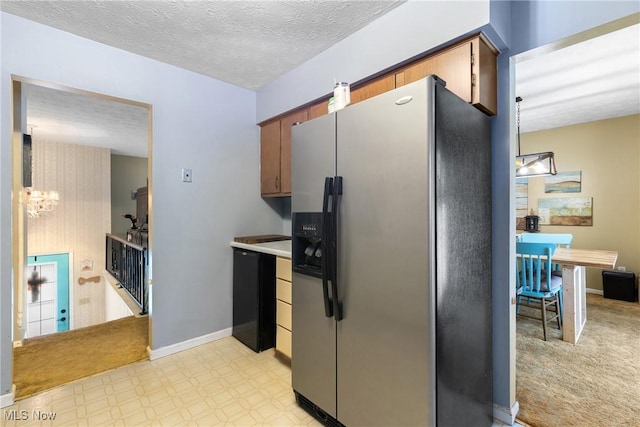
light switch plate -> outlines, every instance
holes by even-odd
[[[188,183],[192,182],[192,170],[190,169],[184,169],[183,167],[182,172],[182,181],[184,182],[188,182]]]

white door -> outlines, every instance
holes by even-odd
[[[52,262],[30,264],[28,267],[27,273],[27,293],[26,297],[27,305],[27,336],[28,338],[57,332],[56,322],[57,294],[57,263]]]
[[[26,332],[26,337],[30,337],[69,330],[70,321],[69,292],[70,288],[69,253],[29,256],[27,270],[25,274],[26,282],[24,299],[27,325]]]

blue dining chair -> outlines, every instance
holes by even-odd
[[[556,247],[561,247],[570,248],[573,238],[573,234],[563,233],[527,233],[525,232],[520,235],[519,241],[523,242],[538,243],[552,243],[556,245]],[[558,263],[553,263],[553,274],[562,277],[562,266]],[[562,316],[562,291],[559,295],[560,301],[560,311]]]
[[[569,248],[571,245],[573,239],[573,235],[565,233],[525,233],[520,234],[519,242],[536,243],[552,243],[556,245],[556,247],[562,247]],[[561,264],[554,264],[554,271],[561,273]]]
[[[561,319],[561,307],[562,277],[553,274],[551,258],[557,246],[552,243],[542,243],[516,242],[516,279],[517,313],[520,315],[542,321],[544,340],[547,341],[547,323],[556,320],[559,330],[562,326]],[[540,309],[541,317],[520,313],[520,306]]]

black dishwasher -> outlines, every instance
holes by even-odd
[[[232,335],[254,351],[259,352],[273,347],[275,343],[275,333],[276,329],[275,314],[276,307],[275,296],[275,256],[241,249],[235,247],[233,265],[233,322]]]

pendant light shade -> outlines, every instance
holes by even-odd
[[[557,171],[556,170],[553,152],[543,152],[538,153],[516,156],[516,177],[524,177],[539,176],[556,175]]]
[[[522,177],[526,178],[530,177],[541,176],[556,175],[557,171],[555,165],[554,156],[554,152],[544,152],[521,155],[520,150],[520,103],[523,99],[520,97],[516,97],[517,109],[517,136],[518,152],[515,163],[516,169],[516,177],[520,178]]]

